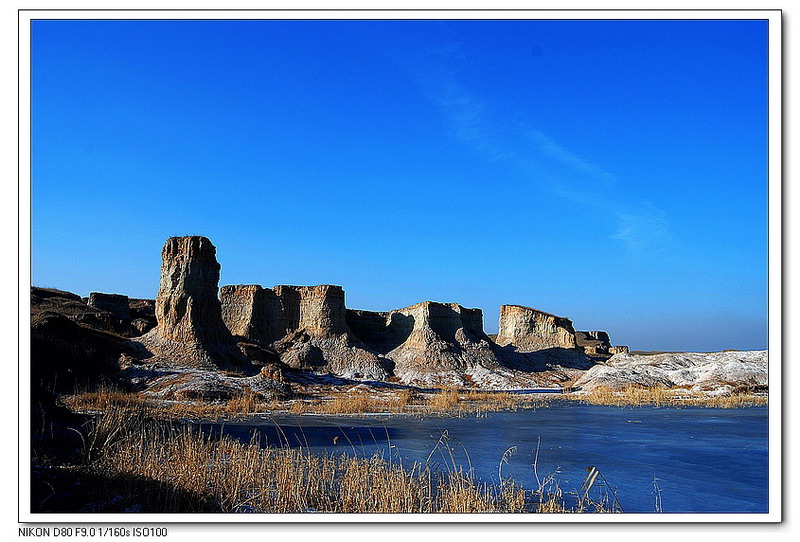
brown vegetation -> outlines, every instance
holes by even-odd
[[[124,392],[108,387],[101,387],[98,391],[77,393],[63,398],[63,403],[75,412],[102,412],[110,409],[125,408],[142,408],[152,417],[161,419],[190,417],[212,419],[268,412],[285,411],[295,414],[354,414],[373,413],[396,414],[445,414],[449,415],[506,410],[529,407],[540,401],[532,396],[503,392],[473,391],[460,391],[454,388],[430,392],[424,392],[407,388],[397,390],[374,392],[364,391],[336,392],[327,397],[306,398],[289,401],[265,401],[248,391],[226,401],[210,402],[198,400],[168,401],[154,399],[139,393]]]
[[[256,435],[251,443],[242,443],[227,437],[213,438],[189,427],[147,422],[115,410],[97,417],[85,440],[96,443],[82,470],[83,474],[110,480],[127,480],[125,487],[106,485],[107,500],[129,506],[132,499],[142,511],[177,512],[197,511],[294,513],[299,512],[393,513],[432,513],[520,512],[535,511],[537,500],[520,486],[508,481],[497,487],[477,481],[472,475],[454,466],[448,472],[435,471],[425,464],[416,463],[408,468],[378,456],[360,457],[309,454],[297,449],[260,448]]]
[[[711,408],[737,408],[768,405],[768,397],[764,394],[758,394],[747,391],[736,391],[727,395],[707,395],[682,388],[648,387],[630,385],[621,390],[615,390],[605,387],[599,387],[585,394],[565,394],[562,398],[600,405],[623,406],[703,406]]]
[[[629,386],[619,391],[601,387],[587,393],[539,394],[535,395],[450,388],[429,392],[408,388],[392,390],[362,390],[336,391],[324,396],[315,396],[287,401],[267,401],[248,390],[225,401],[210,402],[201,400],[167,401],[153,399],[142,394],[125,392],[102,386],[98,391],[80,393],[62,398],[64,405],[77,412],[103,412],[111,409],[132,408],[145,410],[150,417],[161,419],[173,419],[190,418],[211,420],[271,412],[288,412],[294,414],[318,414],[341,415],[372,413],[389,414],[457,416],[546,406],[552,400],[563,399],[599,405],[620,406],[702,406],[714,408],[740,408],[768,404],[768,396],[742,391],[723,396],[708,396],[682,389],[650,388]]]
[[[71,410],[77,412],[90,412],[129,411],[133,410],[140,411],[149,417],[157,419],[170,419],[193,418],[214,419],[272,411],[285,408],[285,404],[277,401],[266,402],[248,389],[227,401],[212,403],[201,401],[169,401],[157,400],[139,393],[133,393],[122,391],[109,387],[100,387],[98,391],[78,393],[62,397],[62,402]]]

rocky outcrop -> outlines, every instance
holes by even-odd
[[[572,349],[577,347],[575,332],[572,323],[569,319],[560,317],[531,308],[517,305],[501,305],[500,310],[499,330],[496,339],[497,344],[501,346],[511,345],[519,352],[529,352],[555,348]]]
[[[494,341],[501,347],[501,359],[506,366],[524,372],[558,372],[587,369],[592,363],[583,350],[577,347],[576,333],[572,323],[568,318],[556,316],[533,308],[517,305],[504,305],[500,307],[499,331]]]
[[[483,318],[481,309],[470,309],[454,303],[450,304],[427,301],[406,308],[388,312],[347,311],[346,320],[354,334],[374,351],[380,352],[393,362],[395,375],[405,382],[423,384],[463,384],[468,376],[500,367],[491,339],[483,332]]]
[[[130,322],[130,317],[129,300],[127,296],[123,295],[92,292],[88,299],[88,306],[109,312],[122,322]]]
[[[193,236],[189,237],[175,237],[168,239],[162,250],[161,282],[155,303],[156,327],[137,340],[149,353],[148,362],[170,367],[191,367],[211,369],[244,370],[251,366],[238,349],[230,332],[223,321],[220,302],[217,296],[220,266],[216,259],[216,248],[206,237]]]
[[[249,358],[256,350],[252,345],[260,345],[264,351],[257,354],[275,351],[282,362],[293,368],[331,373],[349,378],[385,379],[392,374],[386,365],[387,361],[365,346],[349,329],[346,319],[345,294],[340,286],[330,285],[308,286],[279,285],[270,290],[257,285],[235,285],[222,287],[220,294],[223,318],[228,328],[239,340]]]
[[[31,286],[31,302],[34,306],[39,304],[46,300],[62,300],[83,303],[82,298],[78,295],[71,292],[50,288],[46,288]]]
[[[499,387],[543,380],[533,373],[547,373],[569,380],[601,358],[628,352],[627,347],[612,347],[607,332],[575,332],[571,320],[517,304],[501,306],[499,333],[491,338],[484,333],[482,311],[452,303],[424,302],[387,313],[346,309],[344,289],[333,285],[305,286],[279,285],[271,289],[254,284],[218,287],[220,266],[216,259],[216,248],[207,238],[194,236],[169,238],[163,247],[160,287],[156,300],[129,299],[125,296],[93,292],[87,300],[58,290],[32,289],[32,313],[57,305],[74,322],[128,336],[139,336],[131,342],[138,347],[126,359],[125,366],[138,368],[145,361],[148,370],[239,370],[251,374],[268,365],[270,375],[276,367],[331,373],[341,377],[383,380],[395,375],[408,384],[463,384]]]
[[[253,352],[263,356],[275,351],[282,362],[292,368],[331,373],[349,378],[384,379],[390,375],[385,360],[371,351],[353,335],[347,325],[344,292],[340,286],[329,285],[309,286],[279,285],[270,290],[257,285],[234,285],[221,288],[221,298],[223,319],[231,332],[240,339],[240,346],[250,358]],[[257,352],[253,344],[262,346],[262,352]]]
[[[306,287],[299,287],[300,297],[300,320],[298,328],[303,329],[313,336],[325,337],[349,332],[346,322],[345,295],[341,286],[327,285]]]
[[[262,345],[268,345],[284,337],[287,331],[280,300],[274,291],[270,289],[265,289],[259,285],[233,285],[221,287],[220,294],[223,320],[233,335],[254,343]]]
[[[489,338],[483,331],[482,311],[478,309],[469,309],[454,303],[440,303],[427,301],[406,308],[391,312],[389,316],[388,329],[392,342],[402,342],[386,354],[393,361],[395,375],[405,382],[428,383],[433,384],[450,383],[463,384],[465,375],[487,370],[498,369],[500,365]]]
[[[768,385],[768,359],[766,351],[728,351],[715,353],[668,353],[648,355],[616,354],[605,363],[596,365],[584,373],[582,377],[575,382],[575,386],[587,391],[602,387],[614,390],[620,390],[630,386],[649,387],[660,386],[668,388],[681,387],[693,391],[706,391],[713,390],[718,393],[722,393],[743,389],[754,389],[763,388]]]
[[[31,287],[31,316],[46,312],[57,313],[77,323],[93,329],[118,333],[122,330],[117,319],[109,312],[87,305],[81,297],[70,292],[65,292],[60,290]]]
[[[148,380],[144,394],[153,397],[170,400],[197,400],[207,402],[223,402],[250,394],[262,401],[284,400],[294,396],[290,385],[275,377],[283,375],[272,371],[266,371],[250,377],[233,377],[213,371],[195,369],[167,373]]]
[[[124,318],[125,314],[128,310],[128,306],[117,302],[110,305],[104,305],[102,301],[94,303],[91,296],[85,300],[73,293],[59,290],[35,287],[31,287],[31,315],[48,312],[59,314],[83,326],[93,329],[116,334],[125,337],[130,337],[142,335],[130,317]],[[127,299],[126,296],[117,296],[110,294],[99,294],[113,298]]]
[[[611,345],[610,339],[607,332],[603,331],[577,331],[576,336],[577,346],[583,349],[586,354],[592,356],[606,356],[610,355],[609,349]]]
[[[273,345],[280,355],[281,361],[294,368],[331,373],[349,378],[384,379],[391,375],[391,370],[386,359],[372,351],[352,333],[347,324],[344,291],[340,286],[329,285],[309,286],[297,286],[279,285],[273,289],[280,303],[283,319],[283,325],[287,335]]]
[[[157,325],[155,314],[155,300],[151,299],[129,299],[129,312],[131,320],[130,325],[138,332],[134,335],[142,335],[149,331]]]

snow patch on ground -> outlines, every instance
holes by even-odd
[[[622,353],[612,356],[606,363],[597,365],[585,372],[575,385],[585,390],[607,387],[613,389],[622,389],[629,385],[647,386],[682,387],[695,391],[707,391],[714,390],[720,393],[727,393],[736,388],[743,387],[753,388],[768,385],[768,358],[767,351],[728,351],[712,353],[667,353],[651,355],[641,355]]]

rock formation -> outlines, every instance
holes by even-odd
[[[274,345],[284,363],[293,368],[323,371],[350,378],[385,379],[391,374],[387,361],[368,348],[353,334],[347,325],[344,292],[340,286],[327,285],[313,286],[295,286],[279,285],[274,290],[280,303],[287,335]]]
[[[31,287],[31,315],[46,312],[59,314],[83,326],[127,337],[142,335],[137,324],[141,324],[148,329],[149,322],[155,325],[154,317],[145,322],[132,322],[133,312],[129,310],[126,301],[127,297],[108,294],[92,294],[89,298],[83,299],[74,293],[51,289]],[[111,303],[104,303],[107,299]]]
[[[389,330],[394,339],[405,337],[402,343],[386,354],[395,364],[394,373],[405,382],[424,382],[437,383],[448,380],[463,383],[464,376],[472,373],[499,368],[500,364],[492,347],[490,340],[483,331],[482,311],[478,309],[469,309],[454,303],[447,304],[427,301],[390,313]]]
[[[216,259],[216,248],[206,237],[193,236],[188,237],[174,237],[167,240],[162,250],[161,282],[155,305],[157,326],[136,341],[143,345],[152,355],[148,362],[171,367],[190,367],[212,369],[243,370],[250,364],[239,351],[231,334],[222,319],[220,302],[217,296],[220,266]]]
[[[380,313],[346,309],[344,289],[334,285],[304,286],[277,285],[271,291],[255,285],[223,286],[221,294],[223,316],[231,332],[245,340],[262,345],[271,345],[278,353],[282,362],[293,368],[331,373],[350,378],[384,379],[390,376],[399,376],[403,381],[462,383],[466,374],[499,367],[493,344],[483,331],[482,311],[453,304],[426,302],[402,309]]]
[[[74,322],[99,330],[111,332],[120,332],[119,321],[109,312],[87,305],[81,297],[73,293],[52,289],[31,287],[31,310],[32,316],[41,313],[48,312],[60,314]]]
[[[254,284],[225,286],[218,291],[219,269],[214,245],[205,237],[173,237],[163,246],[160,288],[155,301],[93,292],[87,301],[67,292],[32,288],[32,313],[53,307],[76,323],[125,336],[137,336],[126,366],[149,365],[141,370],[156,371],[162,368],[241,371],[252,373],[265,366],[268,375],[295,369],[334,374],[343,377],[381,380],[396,376],[405,382],[428,385],[450,384],[507,387],[547,381],[547,372],[559,381],[573,378],[575,372],[590,367],[594,362],[585,356],[602,357],[627,354],[627,346],[612,347],[607,332],[575,332],[571,320],[524,306],[502,305],[498,335],[490,337],[484,333],[482,310],[466,308],[458,304],[427,301],[398,310],[379,312],[346,309],[344,289],[335,285],[303,286],[279,285],[271,289]]]
[[[500,310],[499,330],[496,341],[499,346],[513,345],[518,352],[527,352],[555,348],[573,349],[577,346],[575,332],[572,323],[569,319],[552,315],[532,308],[516,305],[501,305]]]
[[[225,323],[234,335],[244,340],[265,347],[270,345],[278,352],[281,361],[294,368],[330,373],[350,378],[384,379],[391,375],[385,360],[368,349],[350,330],[346,322],[345,295],[342,287],[331,285],[307,286],[279,285],[270,290],[257,285],[224,286],[221,290],[222,313]]]
[[[586,354],[592,356],[607,356],[610,354],[609,349],[611,345],[610,339],[607,332],[603,331],[578,331],[576,334],[576,341],[578,346],[583,349]]]
[[[405,382],[436,384],[463,384],[466,376],[500,367],[490,339],[484,334],[482,313],[481,309],[469,309],[456,304],[449,304],[426,301],[406,308],[389,312],[347,311],[347,321],[356,336],[373,350],[382,353],[393,362],[395,375]]]
[[[223,319],[226,325],[233,335],[260,345],[268,345],[284,337],[287,331],[280,300],[272,289],[265,289],[258,285],[233,285],[220,288],[220,297]]]
[[[109,312],[123,322],[130,322],[130,314],[129,301],[128,296],[116,294],[109,294],[96,292],[92,292],[88,299],[88,306]]]
[[[136,335],[142,335],[154,328],[157,323],[155,315],[155,300],[149,299],[129,299],[129,310],[131,321],[130,323],[131,327],[137,330]]]
[[[502,359],[505,365],[520,371],[531,372],[561,371],[572,369],[586,369],[592,364],[582,350],[577,347],[576,333],[570,320],[528,307],[516,305],[502,305],[500,309],[499,331],[494,341],[502,348]]]

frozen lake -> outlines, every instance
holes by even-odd
[[[313,453],[327,452],[371,455],[377,451],[387,458],[409,464],[428,461],[444,471],[452,461],[449,453],[441,446],[431,455],[444,430],[457,464],[469,469],[470,464],[481,481],[498,482],[498,465],[506,449],[517,447],[502,471],[503,478],[512,477],[527,489],[537,488],[532,466],[539,441],[538,473],[541,478],[555,472],[561,490],[576,493],[584,480],[587,466],[595,466],[615,491],[624,512],[646,513],[655,511],[654,477],[659,487],[663,513],[764,513],[768,511],[767,407],[756,407],[743,409],[615,407],[554,402],[548,406],[531,410],[489,413],[478,417],[448,418],[320,416],[271,416],[224,424],[225,433],[246,441],[257,429],[266,444],[300,446]]]

